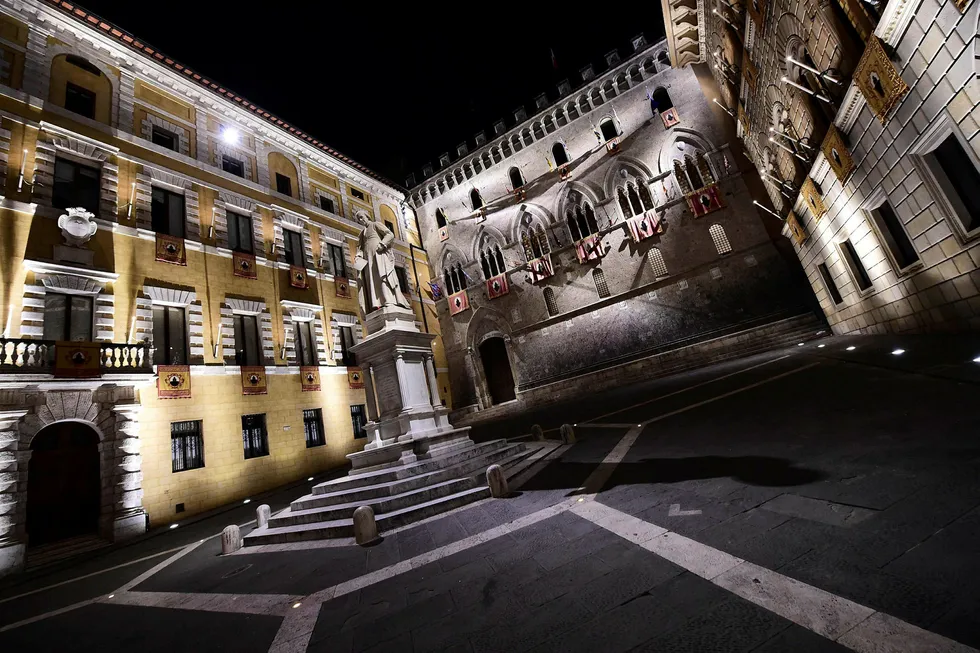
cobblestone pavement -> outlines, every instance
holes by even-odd
[[[499,437],[520,435],[535,421],[548,429],[574,422],[579,443],[561,450],[511,498],[487,500],[394,532],[374,546],[267,547],[222,557],[216,535],[225,524],[247,522],[253,503],[153,538],[41,574],[6,579],[0,587],[0,651],[18,651],[544,651],[972,651],[980,647],[980,545],[980,363],[980,339],[866,337],[829,339],[607,393],[476,429]],[[268,498],[275,510],[303,491],[293,488]]]

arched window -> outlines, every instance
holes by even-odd
[[[503,274],[506,270],[505,264],[501,249],[497,244],[494,249],[494,257],[496,261],[497,265],[499,271],[498,274]]]
[[[445,291],[447,295],[451,294],[455,291],[452,290],[453,285],[451,272],[450,268],[444,269],[444,281]]]
[[[648,252],[647,256],[649,264],[654,274],[657,279],[668,276],[668,273],[663,256],[659,248],[653,247]]]
[[[513,151],[516,152],[520,151],[523,148],[523,144],[520,138],[517,134],[514,134],[511,139],[511,142],[513,147]]]
[[[679,160],[675,159],[673,162],[674,174],[675,179],[682,193],[687,194],[691,193],[693,190],[689,181],[683,165]]]
[[[605,279],[603,270],[600,268],[595,268],[592,274],[598,296],[601,298],[605,298],[610,296],[610,292],[607,283]]]
[[[568,116],[569,121],[571,121],[578,118],[579,116],[576,104],[573,100],[567,104],[565,108],[566,113]]]
[[[436,208],[436,217],[437,225],[440,229],[447,226],[447,220],[445,212],[442,208]]]
[[[570,209],[566,214],[566,220],[572,240],[577,241],[583,237],[579,228],[577,218],[574,212]]]
[[[613,119],[607,118],[600,123],[600,130],[604,139],[607,141],[611,140],[619,136],[619,131]]]
[[[695,156],[696,166],[703,182],[706,185],[714,183],[715,179],[704,153],[702,151],[698,151]]]
[[[649,187],[646,182],[641,180],[638,186],[638,193],[644,210],[649,210],[654,208],[654,203],[650,194]]]
[[[662,65],[669,67],[670,65],[670,60],[668,55],[666,51],[662,51],[657,55],[658,62]]]
[[[516,190],[525,185],[525,181],[521,172],[516,166],[509,169],[509,175],[510,179],[513,189]]]
[[[579,110],[581,114],[587,113],[593,108],[590,104],[586,95],[579,96],[578,102]]]
[[[662,87],[659,87],[654,90],[651,96],[651,109],[654,114],[658,111],[662,113],[674,107],[669,94],[666,89]]]
[[[592,106],[595,107],[601,105],[604,101],[601,92],[599,88],[593,88],[590,93],[590,97]]]
[[[624,189],[621,187],[617,189],[617,198],[622,212],[625,218],[631,218],[634,214],[626,193]]]
[[[481,251],[480,256],[481,267],[485,278],[489,279],[494,276],[496,276],[496,272],[490,267],[490,261],[493,259],[488,259],[486,251]]]
[[[528,261],[550,253],[550,244],[543,227],[539,224],[536,228],[529,226],[522,229],[521,234],[521,242],[525,256]]]
[[[563,143],[559,141],[552,146],[552,153],[555,165],[558,166],[564,165],[569,163],[569,159],[567,152]]]
[[[709,227],[709,233],[713,241],[719,255],[723,255],[732,252],[732,247],[722,226],[718,224],[714,224]]]
[[[547,133],[553,132],[556,128],[553,118],[549,115],[543,118],[543,122],[544,128]]]
[[[481,209],[484,205],[483,200],[478,189],[475,188],[471,190],[470,197],[472,207],[474,211]]]
[[[703,188],[705,184],[701,177],[694,159],[689,155],[685,155],[685,164],[684,166],[691,183],[692,189],[697,190]]]
[[[501,144],[500,148],[502,153],[505,158],[512,155],[512,151],[509,142],[505,139]]]
[[[534,239],[537,245],[539,252],[538,256],[542,256],[550,253],[550,243],[543,227],[539,224],[535,231],[535,237]]]
[[[549,316],[555,316],[559,314],[559,312],[553,288],[549,287],[546,287],[543,292]]]
[[[631,183],[627,185],[627,192],[634,215],[639,215],[643,213],[643,207],[636,186]]]
[[[471,166],[474,174],[479,174],[482,170],[481,161],[478,157],[471,162]]]
[[[492,157],[490,152],[484,152],[482,156],[483,163],[484,165],[484,169],[489,169],[494,164],[495,160],[499,160],[499,158],[495,153]]]
[[[450,273],[452,284],[452,293],[459,292],[464,286],[460,266],[458,264],[452,268]]]
[[[570,235],[573,241],[577,241],[599,232],[599,229],[593,207],[589,202],[577,193],[573,193],[572,205],[567,208],[566,213],[566,223],[568,227]]]

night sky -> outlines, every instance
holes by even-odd
[[[453,155],[457,144],[484,128],[491,135],[491,124],[502,116],[511,127],[514,110],[524,103],[533,114],[533,98],[544,90],[554,100],[557,81],[567,78],[577,86],[579,69],[592,61],[597,72],[604,70],[604,54],[617,47],[625,57],[631,37],[643,32],[649,42],[663,37],[660,3],[648,3],[643,11],[626,11],[630,4],[607,5],[603,14],[561,9],[564,3],[550,2],[538,7],[510,2],[423,7],[385,3],[338,3],[280,2],[263,5],[264,11],[256,15],[237,3],[179,0],[157,3],[86,0],[81,4],[198,72],[213,79],[397,183],[446,151]],[[520,9],[511,19],[507,14],[510,8]],[[552,67],[552,49],[560,68]]]

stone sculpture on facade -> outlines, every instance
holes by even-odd
[[[363,227],[359,237],[358,247],[354,265],[358,275],[358,300],[362,313],[366,316],[375,310],[391,305],[409,308],[409,304],[402,293],[396,273],[392,247],[396,236],[382,223],[371,219],[367,212],[361,211],[356,214],[356,219]]]

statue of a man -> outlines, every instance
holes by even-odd
[[[386,306],[395,305],[406,308],[411,308],[401,290],[391,249],[395,236],[383,223],[373,220],[365,211],[359,211],[354,218],[364,227],[359,236],[358,248],[354,264],[357,271],[359,305],[365,316],[374,311]]]

